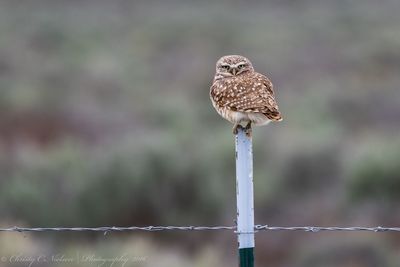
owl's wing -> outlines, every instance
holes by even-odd
[[[247,112],[255,112],[262,113],[271,120],[278,121],[282,120],[282,117],[279,111],[278,106],[274,98],[273,86],[270,80],[263,75],[257,74],[251,79],[247,79],[242,81],[236,85],[233,85],[237,87],[232,89],[232,86],[224,86],[221,84],[214,84],[211,89],[211,96],[216,103],[220,106],[224,106],[234,111]],[[225,90],[219,90],[219,88],[230,88]]]
[[[280,112],[276,101],[274,97],[273,85],[271,81],[265,76],[260,74],[256,74],[256,83],[253,83],[253,88],[247,89],[252,92],[249,94],[251,99],[252,107],[246,112],[260,112],[264,114],[268,119],[276,121],[281,121],[282,117]]]

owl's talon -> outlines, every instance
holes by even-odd
[[[244,129],[245,131],[245,133],[247,137],[251,137],[252,135],[252,131],[251,122],[249,122]]]
[[[233,127],[232,131],[234,135],[237,135],[238,133],[238,129],[240,128],[244,129],[243,128],[240,124],[236,123]]]
[[[252,135],[252,129],[250,128],[251,129],[247,129],[246,128],[245,133],[247,137],[251,137]]]

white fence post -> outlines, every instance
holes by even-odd
[[[240,127],[236,136],[235,148],[236,146],[236,182],[237,204],[237,229],[239,248],[239,257],[240,267],[254,267],[254,249],[255,245],[254,232],[254,207],[253,184],[253,163],[252,142],[252,138],[246,135],[244,130]]]

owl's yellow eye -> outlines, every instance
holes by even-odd
[[[230,66],[228,65],[221,65],[221,68],[225,70],[229,70],[230,68]]]
[[[247,65],[243,64],[239,64],[241,65],[238,65],[238,69],[241,69],[245,67]]]

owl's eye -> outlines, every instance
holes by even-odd
[[[229,70],[230,68],[230,66],[228,65],[221,65],[221,68],[225,70]]]
[[[245,67],[247,65],[243,64],[239,64],[241,65],[238,65],[238,69],[241,69]]]

